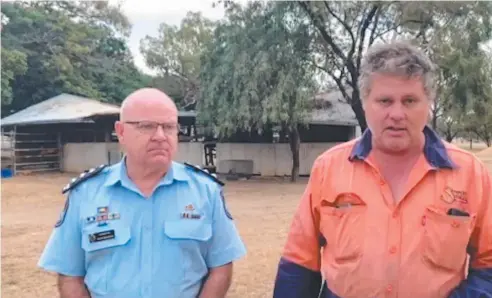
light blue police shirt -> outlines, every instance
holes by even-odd
[[[139,297],[180,298],[197,297],[210,268],[223,265],[243,257],[246,250],[223,199],[221,186],[205,173],[175,162],[156,188],[151,197],[146,199],[127,175],[124,161],[105,168],[101,172],[82,182],[71,190],[63,213],[51,235],[39,261],[39,266],[47,270],[70,276],[84,276],[86,284],[93,298],[135,298]]]

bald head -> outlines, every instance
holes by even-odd
[[[128,96],[122,103],[120,111],[120,121],[136,120],[134,118],[136,114],[140,114],[144,111],[146,111],[150,114],[157,109],[158,110],[168,110],[172,114],[177,114],[177,108],[173,100],[167,95],[163,92],[157,89],[153,88],[144,88],[135,91]]]

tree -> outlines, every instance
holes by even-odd
[[[386,42],[397,37],[411,39],[426,47],[430,47],[452,35],[457,36],[456,32],[460,32],[459,37],[466,42],[471,42],[470,47],[476,47],[477,43],[490,39],[490,27],[492,11],[492,4],[485,2],[364,2],[302,1],[296,2],[303,10],[305,14],[298,17],[309,19],[312,25],[317,31],[317,56],[313,63],[330,76],[354,111],[362,130],[367,126],[360,99],[360,91],[358,87],[358,78],[360,73],[361,59],[367,47],[378,41]]]
[[[449,47],[443,57],[447,58],[440,61],[449,63],[442,63],[439,74],[441,78],[438,87],[438,96],[433,111],[433,126],[444,135],[447,141],[450,142],[459,134],[466,131],[476,131],[475,134],[487,138],[486,133],[478,133],[477,126],[482,127],[486,127],[489,120],[484,116],[489,112],[488,107],[492,101],[492,77],[490,57],[485,52],[479,51],[474,53],[470,50],[467,56],[463,58],[463,51],[456,50],[458,47]]]
[[[480,46],[482,42],[490,38],[491,29],[488,24],[491,14],[490,6],[477,6],[467,7],[458,2],[447,4],[452,5],[450,9],[457,14],[469,13],[475,17],[461,18],[460,22],[454,20],[452,14],[443,14],[439,19],[441,28],[445,26],[445,30],[441,29],[435,31],[432,36],[432,40],[427,40],[424,35],[423,42],[428,53],[437,65],[438,75],[436,103],[432,111],[434,128],[441,117],[449,118],[448,111],[452,112],[452,117],[456,121],[464,120],[462,116],[466,113],[468,105],[476,100],[484,100],[484,95],[491,86],[489,82],[490,72],[484,70],[483,66],[490,59]],[[485,21],[479,21],[476,17],[481,17]],[[456,32],[465,32],[465,34],[456,34]]]
[[[465,131],[464,121],[465,115],[461,110],[455,107],[450,107],[447,109],[443,110],[443,112],[436,123],[436,130],[443,135],[447,142],[451,142],[458,136]]]
[[[480,140],[484,142],[488,147],[492,146],[492,102],[486,102],[488,103],[480,102],[476,102],[475,105],[474,110],[471,111],[466,115],[465,130],[466,131],[473,134]],[[480,111],[482,112],[475,112]]]
[[[26,55],[22,52],[16,50],[2,49],[1,62],[2,66],[1,71],[1,95],[2,105],[6,105],[11,104],[13,98],[11,85],[16,76],[23,75],[27,70]]]
[[[164,92],[174,100],[177,106],[181,108],[186,105],[185,98],[186,94],[183,92],[186,88],[185,82],[178,76],[170,74],[162,74],[152,78],[149,84],[149,87],[155,88],[159,89]]]
[[[6,115],[64,92],[98,99],[110,102],[119,102],[133,89],[145,86],[149,80],[136,69],[124,37],[129,26],[125,16],[120,13],[117,8],[108,6],[107,1],[89,3],[85,1],[63,2],[15,2],[2,4],[2,52],[7,54],[1,61],[7,63],[2,66],[2,87],[6,87],[2,95],[2,116]],[[9,63],[13,58],[16,63]]]
[[[229,136],[239,131],[259,131],[278,125],[282,131],[287,132],[293,159],[291,180],[296,181],[299,169],[299,151],[300,141],[298,127],[306,122],[312,109],[316,85],[313,78],[314,70],[309,62],[311,53],[309,47],[311,35],[309,25],[295,18],[296,6],[291,3],[272,3],[250,2],[245,8],[235,5],[229,6],[226,14],[227,20],[219,25],[215,31],[213,42],[203,56],[203,66],[200,78],[202,85],[202,98],[198,103],[200,121],[207,125],[212,124],[216,132],[222,137]]]
[[[212,36],[214,27],[214,22],[202,16],[201,12],[188,12],[186,16],[182,21],[180,27],[163,23],[160,25],[158,37],[146,36],[141,42],[141,51],[145,58],[148,67],[158,71],[163,80],[173,81],[176,77],[180,79],[181,90],[180,94],[174,97],[182,98],[185,104],[196,101],[200,91],[200,86],[199,77],[201,66],[200,58]]]

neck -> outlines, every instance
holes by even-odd
[[[127,170],[127,174],[130,179],[138,186],[142,186],[144,188],[148,188],[149,186],[153,186],[158,183],[158,181],[164,177],[168,170],[170,166],[159,168],[148,166],[145,164],[134,162],[130,159],[126,157],[125,163]]]
[[[410,164],[414,164],[422,153],[425,143],[425,137],[423,133],[418,143],[414,146],[410,147],[406,150],[401,152],[392,152],[378,148],[378,146],[374,144],[374,156],[377,161],[379,165],[402,165],[402,166]]]

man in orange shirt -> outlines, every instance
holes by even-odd
[[[333,147],[317,158],[313,165],[311,176],[295,215],[278,269],[273,296],[277,298],[380,297],[438,298],[443,297],[492,297],[492,179],[484,165],[471,154],[441,140],[437,134],[427,126],[430,109],[434,99],[434,65],[419,49],[404,43],[394,43],[372,47],[366,55],[361,68],[359,89],[369,129],[358,139]],[[470,268],[467,267],[467,254],[470,254]]]

